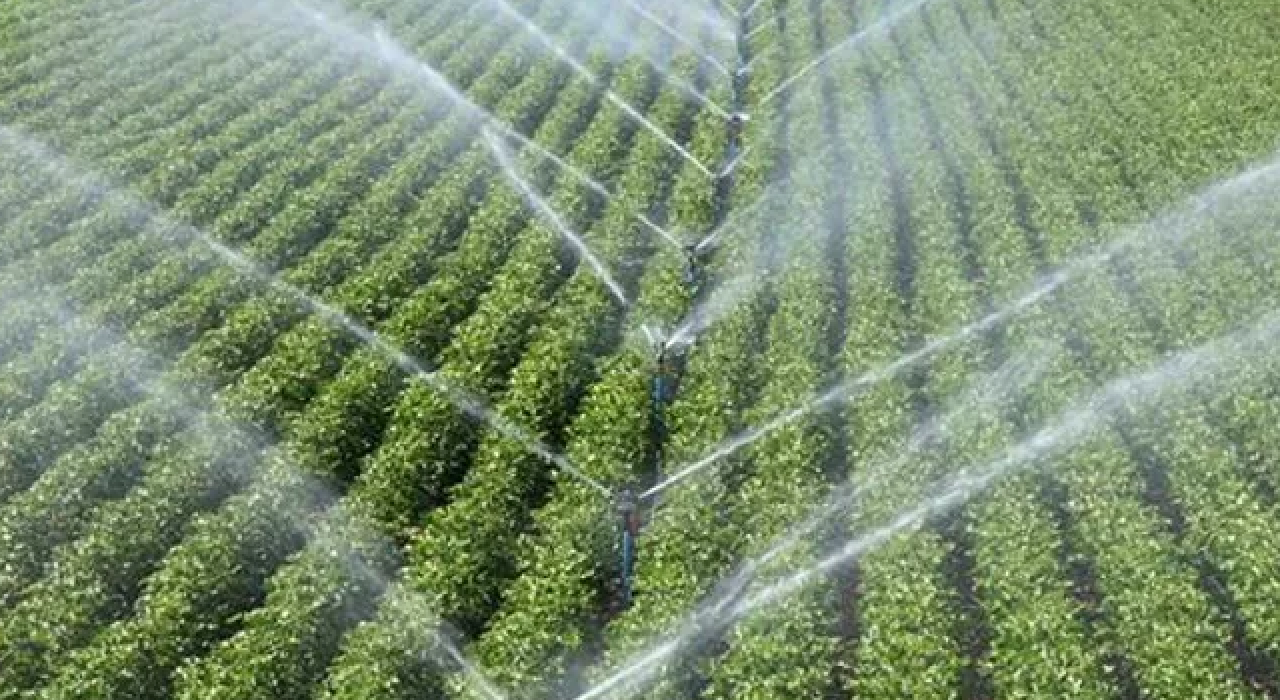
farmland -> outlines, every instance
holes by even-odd
[[[1280,698],[1280,324],[1280,9],[1269,0],[411,0],[12,0],[0,6],[0,700],[218,699],[961,698]]]

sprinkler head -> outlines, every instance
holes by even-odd
[[[636,496],[636,491],[633,486],[629,485],[622,488],[618,493],[616,498],[617,502],[617,506],[622,513],[626,514],[634,511],[638,504],[638,500]]]
[[[656,356],[660,356],[664,351],[668,341],[667,334],[663,329],[646,324],[642,326],[650,347]]]
[[[641,325],[641,330],[650,346],[655,349],[663,346],[666,341],[666,334],[661,328],[646,324]]]

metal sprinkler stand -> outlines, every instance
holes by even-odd
[[[616,504],[621,526],[622,547],[620,572],[621,604],[626,607],[631,604],[633,595],[632,580],[634,569],[636,542],[641,525],[639,506],[633,487],[626,487],[619,493]]]
[[[736,144],[740,141],[743,129],[750,120],[750,115],[740,111],[731,113],[728,119],[729,141],[731,145]],[[729,154],[729,160],[732,160],[735,155],[732,151]]]
[[[633,595],[632,580],[637,550],[638,535],[643,525],[642,501],[650,501],[649,497],[637,496],[638,489],[632,484],[621,489],[617,495],[615,503],[621,535],[621,559],[619,569],[619,596],[617,602],[619,608],[624,609],[630,606]],[[664,334],[649,332],[649,339],[653,347],[656,365],[652,381],[650,399],[652,438],[654,445],[661,445],[666,436],[665,407],[673,399],[675,387],[675,351],[670,349]],[[660,464],[655,466],[656,472],[661,470]]]
[[[683,250],[685,257],[684,282],[693,298],[698,297],[706,281],[706,268],[711,252],[696,242],[685,246]]]
[[[676,372],[674,351],[664,339],[659,344],[656,350],[656,365],[651,396],[654,415],[661,416],[664,412],[665,405],[674,398]]]
[[[741,141],[742,133],[746,124],[750,119],[750,115],[739,111],[731,114],[727,119],[728,133],[728,150],[725,161],[726,165],[715,177],[717,189],[723,190],[727,188],[732,171],[742,151]]]
[[[661,473],[661,447],[667,439],[666,407],[675,397],[677,370],[681,346],[670,341],[663,332],[644,326],[644,330],[653,351],[655,364],[650,393],[650,413],[651,437],[656,456],[655,473]],[[637,497],[635,488],[629,485],[618,493],[616,501],[621,533],[621,556],[619,580],[620,587],[619,605],[623,608],[630,606],[633,594],[632,579],[639,531],[642,526],[641,499],[648,500],[649,496]],[[706,267],[715,247],[692,242],[683,246],[682,250],[685,256],[685,282],[694,298],[700,294],[705,283]]]

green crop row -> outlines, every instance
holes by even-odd
[[[334,530],[294,556],[267,580],[268,598],[246,621],[246,628],[206,660],[183,670],[178,692],[194,698],[224,692],[255,694],[268,687],[279,693],[306,695],[334,652],[346,626],[370,613],[368,596],[379,588],[378,583],[345,571],[346,560],[332,560],[335,551],[352,551],[351,556],[376,556],[381,543],[362,534],[357,526],[339,519],[327,526]],[[327,412],[309,412],[296,423],[298,436],[320,436],[347,428],[352,421],[380,426],[392,417],[384,406],[395,403],[406,382],[387,358],[362,349],[352,360],[332,389],[317,401]],[[457,291],[462,272],[484,263],[484,247],[493,248],[507,232],[500,228],[475,225],[469,235],[483,247],[459,248],[459,252],[470,251],[470,256],[459,259],[460,271],[446,269],[404,308],[408,313],[392,320],[390,338],[404,337],[406,347],[415,345],[439,353],[441,342],[433,338],[448,330],[446,326],[433,331],[431,321],[439,317],[440,307],[427,303],[439,298],[441,290]],[[562,149],[571,131],[560,126],[576,124],[571,116],[590,105],[590,93],[577,86],[563,94],[539,139],[554,149]],[[351,477],[353,458],[377,444],[379,430],[365,438],[357,453],[345,445],[359,436],[346,437],[337,447],[351,455],[344,460],[325,453],[300,464],[328,478]],[[484,211],[507,216],[518,214],[519,204],[510,201],[500,188],[473,222],[486,221]],[[284,654],[296,661],[277,666],[263,666],[247,659],[278,658]],[[343,538],[337,549],[319,545],[327,538]],[[381,392],[368,396],[371,371],[378,379],[371,384]],[[314,631],[310,634],[295,632],[301,626]],[[450,300],[453,305],[466,301],[464,296]],[[435,286],[436,281],[450,280],[449,286]],[[283,618],[275,614],[284,605]],[[386,562],[372,565],[385,569]]]
[[[1105,652],[1095,641],[1083,604],[1089,582],[1057,529],[1063,516],[1045,496],[1056,493],[1052,484],[1030,477],[1011,480],[974,505],[962,525],[972,554],[976,596],[988,620],[990,637],[983,668],[996,692],[1005,697],[1036,697],[1062,694],[1083,697],[1112,697],[1116,689]],[[966,59],[950,64],[959,70],[934,69],[939,105],[949,110],[941,119],[951,129],[948,143],[965,156],[975,203],[974,254],[980,262],[989,306],[1002,307],[1032,287],[1045,261],[1036,259],[1038,232],[1026,218],[1026,184],[1013,170],[1012,160],[1025,154],[1010,152],[1010,145],[1025,137],[1027,125],[1003,116],[1010,103],[990,73],[980,70],[983,58],[968,40],[960,44]],[[968,461],[980,460],[1025,434],[1033,417],[1021,414],[1022,406],[1015,400],[994,418],[1005,423],[967,451]],[[942,35],[960,36],[964,30],[954,9],[930,12],[924,27],[930,42]],[[1028,339],[997,333],[990,341],[1008,356],[1038,350]]]
[[[512,565],[509,559],[529,508],[547,484],[546,465],[523,446],[494,433],[480,437],[470,471],[450,493],[450,502],[429,513],[410,546],[404,588],[383,602],[376,617],[354,629],[330,670],[323,693],[329,697],[405,697],[424,688],[439,688],[441,672],[426,659],[412,654],[387,655],[382,651],[441,617],[475,631],[492,613]],[[617,304],[587,268],[581,265],[528,334],[528,343],[496,408],[539,439],[554,442],[585,383],[592,381],[591,361],[609,347],[618,318]],[[574,154],[586,172],[607,178],[617,195],[584,234],[593,249],[607,261],[622,260],[641,252],[646,234],[630,214],[658,206],[674,153],[611,106],[586,134],[597,143],[581,143]],[[672,90],[657,91],[652,76],[640,61],[633,61],[618,83],[635,97],[642,96],[649,118],[665,131],[680,134],[687,119],[683,96]],[[549,202],[571,222],[578,217],[584,192],[567,177]],[[405,619],[397,615],[405,595],[418,597],[432,620]],[[463,560],[453,545],[464,540],[475,542]],[[626,137],[633,141],[629,154],[620,159],[616,151]],[[634,267],[619,274],[626,285],[636,274]],[[418,639],[409,648],[421,650],[427,639]]]
[[[232,314],[225,332],[207,337],[187,352],[178,362],[178,371],[193,369],[218,384],[226,381],[213,373],[220,370],[225,378],[241,367],[236,363],[253,358],[256,352],[251,342],[261,347],[272,337],[259,331],[271,328],[260,322],[268,319],[242,314],[238,317]],[[306,228],[312,221],[293,222],[280,219],[281,225],[268,228],[253,243],[262,243],[250,254],[269,258],[275,255],[285,255],[295,250],[304,250],[320,231],[318,227]],[[48,459],[38,459],[18,450],[10,452],[3,470],[7,478],[15,479],[20,488],[39,474]],[[82,430],[48,434],[42,442],[44,449],[53,451],[50,456],[90,434],[96,422],[94,418],[78,419],[73,409],[67,418],[82,425]],[[83,398],[75,401],[85,416],[93,415],[91,408],[101,402],[93,400],[97,392],[88,389]],[[386,125],[399,131],[397,138],[407,137],[412,131],[412,121],[417,115],[409,115],[409,119]],[[350,173],[362,173],[371,163],[358,155],[344,164]],[[59,383],[70,391],[92,380],[76,376]],[[235,273],[218,275],[229,290],[239,284]],[[352,120],[347,127],[351,135],[368,128],[358,120]],[[200,284],[197,289],[209,295],[218,295],[218,288]],[[12,424],[6,428],[11,431],[21,431],[21,424]],[[33,414],[43,409],[38,405],[30,409]],[[376,110],[368,110],[367,115],[377,114]],[[246,322],[260,321],[253,327]],[[9,495],[12,491],[7,489],[0,492]],[[330,184],[322,181],[320,186]]]
[[[117,323],[123,323],[145,312],[141,324],[147,327],[142,334],[150,340],[153,348],[158,335],[161,341],[174,341],[170,333],[156,327],[166,325],[165,312],[178,311],[175,326],[191,341],[194,335],[228,313],[224,306],[210,304],[220,302],[224,304],[240,297],[234,276],[223,269],[216,269],[211,276],[194,285],[194,289],[175,300],[171,298],[188,285],[192,264],[197,269],[207,269],[212,257],[206,249],[194,254],[197,261],[186,265],[171,262],[176,259],[171,255],[153,272],[126,286],[124,290],[110,295],[106,289],[97,289],[91,276],[83,272],[71,287],[76,291],[84,290],[85,298],[94,298],[109,310],[97,309],[93,315]],[[320,246],[307,267],[295,272],[294,283],[307,281],[309,286],[326,286],[335,273],[352,264],[361,249],[352,247],[351,240],[366,240],[364,247],[379,245],[387,239],[376,236],[388,236],[393,232],[388,228],[380,228],[369,231],[350,229],[343,231],[347,236],[335,236]],[[317,212],[304,203],[318,199],[314,195],[299,197],[294,221],[283,216],[274,221],[254,243],[261,242],[263,251],[297,249],[299,232],[310,230],[319,233],[327,229],[324,220],[316,217]],[[364,177],[370,163],[357,154],[347,163],[337,164],[347,168],[347,178]],[[109,268],[96,278],[100,285],[111,285],[128,272]],[[359,122],[349,122],[349,126],[330,135],[335,144],[363,128]],[[434,141],[437,150],[451,147],[454,137],[446,132]],[[127,246],[112,252],[127,261],[136,259],[138,255]],[[232,349],[224,343],[217,353],[205,353],[205,357],[222,357],[227,360],[236,355],[220,351]],[[337,187],[340,191],[342,183],[322,180],[316,183],[316,188]],[[158,312],[149,307],[160,301],[169,301],[167,310]],[[258,200],[266,204],[280,200],[278,196],[263,196]],[[339,205],[343,199],[330,196],[319,199]],[[149,247],[164,246],[164,240],[151,238]],[[409,182],[418,181],[422,173],[410,172]],[[176,347],[166,348],[166,352],[178,353],[183,346],[175,343]],[[274,234],[287,234],[289,238],[277,235],[278,243],[273,245],[270,238]],[[329,176],[343,177],[342,169],[335,169]],[[202,362],[198,353],[192,365],[199,367]],[[121,311],[110,311],[112,305],[124,307]],[[369,150],[367,155],[378,155],[379,150]],[[200,244],[188,241],[193,248],[201,248]],[[404,190],[393,181],[392,188]],[[287,143],[290,139],[281,139],[281,143]],[[127,309],[129,316],[121,316]],[[263,342],[261,335],[255,342]],[[250,194],[262,191],[256,188]],[[428,140],[422,140],[427,144],[433,144]]]
[[[140,492],[140,497],[144,499],[150,498],[154,499],[156,497],[148,497],[147,493],[155,494],[165,498],[172,498],[172,494],[168,494],[160,484],[150,484],[153,486],[161,486],[161,488],[144,490]],[[168,475],[172,475],[173,471],[172,470],[166,471],[162,461],[160,465],[156,465],[157,472],[151,474],[162,480]],[[154,531],[148,531],[147,534],[153,536],[162,535],[166,537],[171,537],[175,534],[179,534],[179,532],[173,532],[173,534],[166,534],[166,531],[173,531],[172,527],[166,530],[164,526]],[[216,495],[216,491],[206,491],[206,498],[214,498],[213,503],[220,499]],[[197,460],[186,467],[189,468],[197,468],[201,466],[201,462],[200,459],[195,459]],[[189,514],[186,509],[175,509],[175,511],[169,511],[175,514]],[[397,260],[393,258],[387,261],[394,267],[396,264]],[[195,488],[195,484],[198,484],[198,481],[193,481],[193,484],[187,488]],[[380,272],[383,273],[389,273],[390,269],[385,269]],[[371,233],[381,233],[379,229]],[[137,551],[142,553],[145,548],[143,548]],[[200,493],[200,490],[196,489],[195,494]],[[170,486],[170,488],[178,488],[178,486]],[[148,561],[144,557],[141,561]],[[141,505],[137,503],[134,503],[134,505]],[[145,508],[141,510],[145,513]],[[89,561],[92,562],[92,556]],[[404,265],[402,261],[400,265]],[[374,273],[372,269],[370,273]],[[168,466],[172,467],[175,465],[170,465]],[[142,546],[140,542],[140,548]]]
[[[528,149],[517,167],[622,283],[630,302],[621,305],[501,172],[479,135],[484,121],[364,46],[348,47],[285,8],[253,7],[234,17],[217,3],[19,0],[0,9],[0,118],[51,149],[44,155],[4,132],[0,196],[0,697],[486,697],[472,673],[459,671],[445,637],[512,698],[574,697],[680,627],[744,560],[762,554],[843,480],[861,489],[853,505],[762,570],[748,595],[870,532],[871,550],[810,588],[703,635],[662,663],[645,697],[1265,697],[1275,692],[1280,640],[1277,620],[1280,364],[1252,357],[1204,384],[1152,383],[1091,415],[1086,427],[967,505],[879,543],[874,532],[955,476],[993,462],[1096,391],[1251,324],[1275,304],[1276,206],[1267,177],[1231,181],[1171,216],[1160,215],[1194,189],[1275,147],[1279,20],[1269,2],[975,0],[763,1],[749,17],[722,16],[751,34],[738,65],[759,58],[735,86],[669,31],[622,7],[584,13],[566,0],[513,0],[600,78],[585,81],[487,3],[350,0],[352,25],[383,27],[480,105],[617,192],[606,200]],[[870,376],[845,402],[800,419],[659,494],[640,540],[632,606],[621,605],[618,519],[611,499],[468,413],[443,386],[463,389],[611,490],[668,476],[729,438],[801,404],[833,382]],[[683,259],[634,217],[639,212],[691,240],[729,222],[710,269],[714,293],[748,278],[750,293],[683,353],[663,440],[652,425],[653,358],[643,348],[643,329],[678,325],[703,301],[682,280]],[[667,76],[748,110],[747,157],[731,179],[716,183],[604,97],[606,85],[713,170],[726,159],[728,128]],[[1054,292],[982,332],[949,339],[960,327],[1020,302],[1053,269],[1073,270]],[[658,17],[723,59],[703,13],[654,8]],[[1085,269],[1074,262],[1124,235],[1143,245]],[[50,156],[61,152],[141,197],[120,196]],[[946,340],[897,372],[876,373],[925,344]]]
[[[618,613],[605,612],[607,624],[600,634],[605,652],[581,683],[601,678],[676,622],[726,572],[741,544],[735,522],[721,515],[733,507],[733,485],[747,457],[737,457],[695,475],[654,497],[651,517],[638,543],[632,606]],[[766,279],[762,285],[750,288],[748,297],[702,335],[689,351],[674,403],[666,411],[669,439],[661,448],[656,480],[671,474],[744,426],[765,380],[766,370],[755,363],[754,354],[766,348],[761,336],[768,332],[775,309],[771,301],[774,283]],[[714,276],[723,285],[732,285],[741,274],[751,281],[764,270],[789,268],[789,261],[778,251],[787,247],[782,228],[788,200],[774,189],[766,189],[766,179],[775,178],[791,144],[785,138],[789,114],[786,103],[764,106],[759,103],[780,74],[806,57],[803,47],[784,47],[763,57],[749,76],[742,99],[753,120],[743,137],[744,147],[752,149],[738,175],[729,205],[748,205],[760,196],[768,201],[759,212],[736,220],[732,206],[727,216],[724,248]],[[653,697],[679,694],[690,681],[687,663],[674,664]],[[705,232],[712,221],[701,215],[701,225],[693,230]],[[575,663],[572,656],[558,663]]]
[[[209,553],[219,551],[229,554],[235,550],[220,549],[219,543],[236,531],[237,527],[229,527],[225,535],[221,534],[221,522],[244,526],[247,531],[256,535],[238,539],[236,547],[240,553],[234,556],[267,556],[267,561],[271,561],[272,546],[256,548],[252,544],[269,535],[267,529],[249,526],[258,516],[256,506],[244,514],[248,521],[235,515],[235,510],[232,506],[221,519],[210,525],[207,541],[193,540],[189,546],[185,543],[175,554],[171,563],[164,566],[156,575],[161,591],[153,596],[149,594],[148,599],[156,601],[155,607],[147,610],[152,613],[132,624],[121,627],[121,634],[139,633],[145,635],[152,625],[161,624],[158,620],[171,620],[170,625],[184,618],[172,618],[174,614],[182,615],[182,608],[174,609],[162,604],[164,600],[181,600],[192,595],[230,596],[221,599],[229,601],[235,601],[234,588],[223,593],[215,589],[204,588],[197,590],[183,584],[187,579],[180,576],[170,578],[165,573],[182,569],[185,561],[196,562],[210,558],[200,556],[200,552]],[[245,498],[250,505],[256,505],[252,491]],[[269,498],[274,491],[267,489],[257,492]],[[242,579],[238,577],[225,585],[235,586]],[[195,553],[188,557],[184,557],[186,548]],[[148,667],[154,667],[157,662],[148,660]],[[198,624],[194,620],[183,624]]]
[[[570,671],[595,645],[601,619],[616,606],[618,594],[618,537],[611,502],[573,477],[560,474],[553,483],[547,502],[532,513],[532,532],[517,542],[513,554],[515,577],[503,594],[501,607],[471,648],[482,669],[501,685],[522,697],[545,697],[572,690]],[[652,359],[626,344],[601,365],[600,376],[584,398],[582,408],[567,428],[566,453],[585,473],[614,489],[650,478],[651,427],[650,422]],[[633,320],[656,322],[669,327],[679,323],[688,312],[691,301],[675,256],[660,251],[643,275]],[[710,212],[697,204],[708,186],[702,173],[686,165],[675,180],[672,197],[687,203],[672,210],[672,225],[679,230],[704,231]],[[705,122],[699,126],[708,147],[697,155],[710,159],[722,138],[719,124]],[[771,150],[756,147],[739,172],[762,172]],[[748,202],[759,189],[740,177],[733,196]],[[475,693],[463,677],[454,677],[449,690],[460,698]],[[716,267],[716,276],[724,279],[734,268],[723,259]],[[766,125],[773,122],[766,114],[756,113],[754,123]],[[755,75],[769,75],[762,67]]]

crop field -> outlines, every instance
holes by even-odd
[[[8,0],[0,5],[0,700],[466,699],[470,700],[963,698],[1280,699],[1280,5],[1271,0]]]

